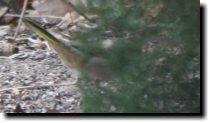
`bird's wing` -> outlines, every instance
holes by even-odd
[[[29,18],[23,18],[23,21],[27,26],[28,27],[34,32],[38,34],[40,36],[45,40],[49,42],[50,46],[51,44],[53,48],[57,47],[59,45],[63,45],[60,47],[63,47],[64,49],[64,47],[70,50],[73,50],[76,54],[81,55],[81,53],[75,49],[78,49],[79,45],[78,43],[73,43],[69,41],[70,42],[59,40],[50,33],[37,24],[37,23]]]
[[[28,18],[23,18],[23,21],[27,26],[28,27],[34,32],[35,32],[40,36],[51,43],[55,43],[55,41],[59,40],[57,39],[47,31],[41,27],[35,22],[32,20]]]

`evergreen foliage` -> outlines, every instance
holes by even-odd
[[[82,44],[80,48],[88,57],[97,56],[103,57],[109,61],[109,80],[97,82],[86,77],[85,73],[80,83],[82,98],[82,110],[85,112],[118,112],[122,113],[127,112],[154,113],[196,113],[200,112],[200,18],[199,4],[197,0],[192,1],[186,0],[100,0],[89,0],[90,7],[87,11],[98,16],[96,22],[98,27],[81,32],[77,32],[73,33],[73,38]],[[104,48],[101,44],[110,39],[113,44],[110,48]]]

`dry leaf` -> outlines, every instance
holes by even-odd
[[[8,7],[2,7],[4,8],[0,8],[0,19],[5,15],[8,10]]]
[[[63,18],[61,22],[57,25],[59,28],[63,30],[67,28],[70,24],[75,23],[75,22],[80,16],[75,12],[70,12],[72,13],[67,13]]]
[[[53,16],[64,17],[66,13],[67,13],[71,11],[69,6],[66,0],[36,0],[32,3],[32,7],[35,9],[35,13],[38,15],[43,16]],[[49,19],[47,20],[51,22],[49,23],[57,23],[60,21],[57,19]]]
[[[4,25],[9,24],[12,22],[13,22],[14,19],[15,21],[15,17],[12,17],[4,16],[8,11],[9,10],[8,7],[2,7],[4,8],[0,8],[0,25]]]
[[[75,11],[69,4],[68,2],[70,1],[73,5],[78,6],[87,6],[86,0],[34,0],[32,3],[32,7],[36,10],[33,13],[33,14],[41,16],[54,16],[63,18],[64,17],[63,21],[66,21],[64,22],[68,23],[72,22],[71,23],[80,16],[75,12]],[[61,20],[53,18],[55,19],[47,19],[46,22],[51,23],[57,23]],[[68,24],[64,24],[64,26],[65,28],[65,25],[69,25]],[[67,14],[70,13],[70,15]]]

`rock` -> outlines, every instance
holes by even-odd
[[[25,101],[32,100],[34,99],[30,96],[28,95],[23,95],[21,98],[21,100]]]

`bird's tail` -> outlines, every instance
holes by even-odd
[[[54,36],[40,26],[35,22],[29,18],[24,18],[23,21],[32,31],[36,33],[40,36],[45,40],[49,42],[47,43],[56,51],[59,56],[68,67],[75,67],[81,64],[80,62],[82,61],[82,54],[75,48],[68,45],[68,46],[63,42],[54,37]]]

